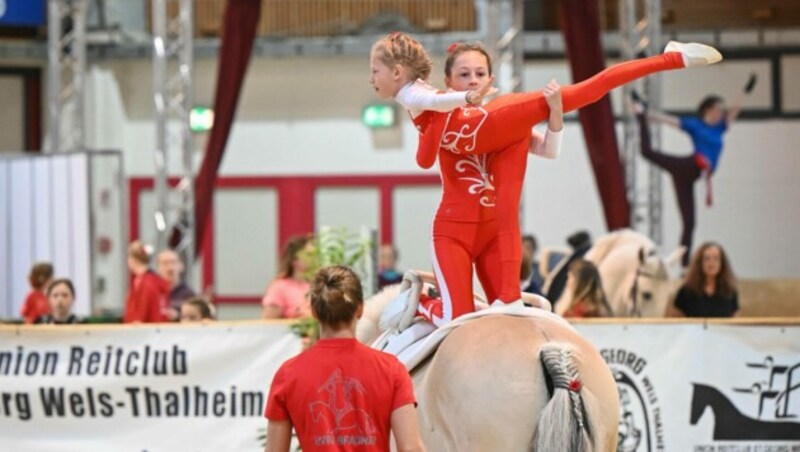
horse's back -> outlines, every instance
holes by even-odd
[[[550,399],[539,354],[540,348],[546,343],[562,343],[571,350],[584,384],[584,394],[593,406],[610,407],[600,421],[615,432],[619,412],[616,386],[609,370],[596,350],[573,329],[557,321],[544,318],[527,318],[498,315],[486,317],[470,322],[456,329],[445,339],[428,367],[422,390],[426,414],[453,449],[460,451],[480,451],[491,450],[516,451],[529,450],[540,413]]]

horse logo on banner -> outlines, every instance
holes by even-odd
[[[746,363],[747,368],[764,370],[763,380],[759,378],[748,388],[733,388],[734,392],[754,395],[754,402],[757,408],[755,417],[748,416],[740,411],[734,403],[719,390],[713,386],[697,383],[693,384],[693,390],[690,423],[695,426],[709,407],[714,418],[713,439],[718,441],[735,440],[758,440],[785,441],[800,440],[800,424],[797,420],[799,414],[797,397],[792,405],[792,394],[800,388],[800,362],[792,365],[776,364],[772,356],[767,356],[761,363]],[[768,401],[772,402],[773,410],[764,412]],[[774,420],[766,420],[767,415]]]

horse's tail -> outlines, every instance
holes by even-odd
[[[540,356],[546,375],[552,383],[552,397],[541,414],[534,437],[533,450],[539,452],[586,452],[594,450],[592,421],[586,408],[581,392],[583,385],[569,346],[565,344],[547,344],[540,351]]]

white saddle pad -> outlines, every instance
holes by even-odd
[[[373,343],[372,347],[394,354],[406,367],[410,371],[430,356],[447,336],[458,327],[476,319],[492,315],[509,315],[513,316],[544,319],[550,321],[558,322],[567,327],[574,330],[571,324],[561,317],[543,309],[526,307],[522,302],[495,306],[464,315],[441,327],[437,328],[429,322],[419,319],[400,334],[396,331],[385,332]]]

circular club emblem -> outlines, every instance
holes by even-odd
[[[650,452],[666,450],[664,444],[663,425],[654,386],[645,371],[647,364],[646,359],[629,350],[619,349],[604,349],[600,352],[613,373],[618,389],[620,400],[620,415],[617,452]]]

